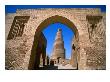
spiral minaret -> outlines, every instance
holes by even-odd
[[[65,59],[65,51],[63,38],[62,34],[62,30],[60,29],[58,29],[58,32],[57,32],[54,44],[54,46],[51,59],[59,59],[57,58]]]

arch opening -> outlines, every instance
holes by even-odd
[[[43,62],[44,66],[45,64],[44,60],[45,62],[46,52],[47,41],[43,39],[41,40],[39,40],[41,36],[42,37],[45,35],[42,34],[42,30],[44,30],[49,24],[60,23],[67,25],[74,33],[74,38],[75,36],[74,40],[75,38],[76,42],[75,44],[78,44],[76,45],[74,45],[75,49],[76,49],[78,45],[79,38],[79,34],[77,28],[73,23],[74,22],[72,22],[68,19],[64,17],[57,15],[50,17],[44,20],[37,28],[35,34],[32,48],[31,53],[29,64],[29,67],[27,68],[32,69],[38,69],[39,68],[40,60],[40,54],[43,53],[42,56],[43,56],[43,60],[44,64]],[[71,54],[71,65],[72,64],[74,63],[72,62],[74,59],[73,58],[73,54]],[[73,46],[71,47],[73,51],[74,50]],[[75,57],[76,61],[77,59],[76,58],[78,57]],[[77,53],[76,55],[78,55]],[[37,64],[37,68],[36,66]],[[42,44],[41,42],[42,41]],[[78,61],[77,62],[78,64]]]

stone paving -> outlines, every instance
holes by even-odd
[[[71,67],[73,66],[69,64],[65,65],[60,64],[57,64],[53,65],[47,65],[43,67],[38,68],[41,70],[76,70],[76,68],[75,67]]]
[[[66,65],[59,64],[55,64],[55,66],[58,66],[58,69],[77,69],[71,66],[73,65],[68,64]]]

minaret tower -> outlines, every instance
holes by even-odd
[[[59,59],[57,58],[65,59],[65,52],[64,43],[62,35],[62,30],[60,29],[58,29],[58,32],[57,32],[54,44],[54,46],[51,59]]]

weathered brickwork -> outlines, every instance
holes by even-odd
[[[72,49],[73,49],[71,61],[70,63],[74,66],[75,66],[79,69],[106,69],[106,17],[105,13],[101,12],[100,9],[96,8],[71,8],[65,9],[67,8],[61,9],[54,9],[48,8],[50,9],[27,9],[17,10],[17,12],[13,14],[9,13],[10,14],[6,14],[6,18],[5,26],[6,24],[5,38],[6,42],[5,47],[6,45],[5,54],[6,52],[5,58],[6,56],[5,60],[6,64],[5,65],[6,69],[28,69],[29,65],[30,58],[32,54],[33,43],[35,39],[35,35],[36,35],[37,40],[40,35],[41,31],[47,26],[50,24],[58,22],[62,23],[66,25],[71,28],[75,35],[74,40],[76,41],[72,41]],[[22,25],[22,24],[17,27],[17,24],[12,25],[15,17],[17,16],[28,16],[29,18],[25,23],[23,27]],[[13,35],[16,37],[9,39],[8,38],[8,37],[10,34],[11,27],[12,28],[16,29],[14,28],[20,29],[20,27],[22,27],[24,28],[20,30],[22,31],[17,32],[18,30],[15,30],[13,31],[16,33],[11,32],[11,33],[16,34],[18,33],[18,35]],[[35,46],[39,45],[36,42]],[[19,32],[22,32],[20,35]],[[75,62],[75,63],[73,62],[74,60]],[[73,45],[74,43],[74,47]]]

